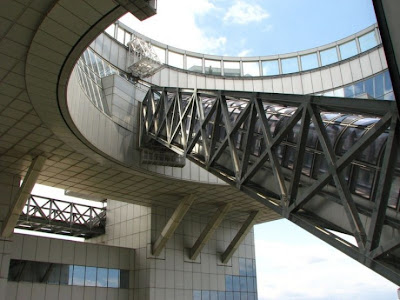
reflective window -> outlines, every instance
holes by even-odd
[[[221,61],[213,60],[205,60],[205,72],[206,74],[217,75],[221,75]]]
[[[362,52],[370,49],[378,45],[377,40],[375,35],[375,31],[372,31],[360,37],[359,36],[360,49]]]
[[[279,75],[279,67],[278,60],[273,60],[269,61],[263,61],[262,63],[263,75],[266,76]]]
[[[257,62],[243,62],[243,75],[246,76],[260,76],[259,67],[259,63]]]
[[[107,287],[108,271],[108,269],[104,268],[97,268],[97,284],[95,284],[99,287]]]
[[[109,269],[108,272],[108,287],[115,288],[119,287],[119,270],[115,269]]]
[[[228,291],[232,291],[233,289],[232,280],[232,276],[230,275],[226,275],[225,278],[225,290]]]
[[[203,59],[194,57],[188,56],[187,57],[187,70],[195,72],[199,72],[199,73],[203,72],[202,64],[202,60]]]
[[[160,62],[164,64],[165,62],[165,49],[163,49],[153,45],[152,48],[154,52],[157,56],[160,61]]]
[[[193,290],[193,300],[202,300],[201,297],[201,293],[202,295],[201,291],[199,291],[195,290],[194,292]]]
[[[353,56],[357,55],[358,53],[356,42],[357,41],[353,40],[351,41],[346,43],[339,46],[341,57],[341,59],[346,59]]]
[[[320,52],[321,62],[322,66],[328,65],[334,63],[338,61],[336,47],[334,47]]]
[[[233,291],[240,291],[240,281],[239,276],[232,276],[232,283]]]
[[[11,260],[9,266],[9,281],[16,281],[35,282],[51,284],[86,286],[91,286],[115,288],[120,288],[125,289],[129,288],[129,271],[125,270],[101,268],[86,266],[50,263],[19,260]]]
[[[297,72],[299,71],[299,69],[297,57],[291,57],[293,58],[289,58],[283,59],[281,61],[282,69],[282,73],[285,74]]]
[[[122,28],[118,27],[117,32],[117,39],[120,43],[124,44],[125,31]]]
[[[301,62],[302,68],[303,71],[313,69],[318,67],[318,62],[317,53],[312,53],[307,55],[303,55],[299,58],[301,58]]]
[[[229,76],[240,76],[240,63],[238,62],[228,61],[224,61],[224,75]]]
[[[201,300],[210,300],[210,292],[208,291],[202,291],[202,295]]]
[[[183,69],[183,55],[181,54],[170,51],[168,53],[168,65],[179,68]]]

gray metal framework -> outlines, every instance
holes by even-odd
[[[106,208],[101,208],[70,202],[33,195],[30,196],[23,209],[19,218],[16,228],[56,234],[88,238],[96,237],[105,233],[106,213]]]
[[[399,202],[400,170],[398,156],[399,120],[395,102],[370,100],[334,98],[314,96],[203,90],[151,87],[142,104],[141,123],[141,146],[151,145],[154,140],[191,160],[281,215],[392,281],[400,285],[400,231]],[[345,240],[340,233],[344,233],[353,241]]]

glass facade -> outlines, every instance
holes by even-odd
[[[165,59],[166,45],[164,49],[159,46],[152,45],[161,62],[182,69],[186,66],[186,69],[190,71],[214,75],[235,76],[272,76],[310,70],[323,66],[330,65],[357,55],[361,53],[369,50],[379,45],[379,41],[378,34],[374,26],[370,31],[352,39],[343,42],[329,48],[300,55],[295,54],[291,57],[276,59],[266,57],[256,58],[252,61],[249,58],[244,61],[239,58],[235,61],[230,57],[226,62],[224,57],[215,57],[215,59],[202,59],[203,55],[198,56],[191,54],[185,57],[185,50],[176,50],[178,53],[169,54],[167,59]],[[107,28],[105,32],[120,42],[125,44],[132,38],[132,33],[121,27],[117,23]],[[244,66],[240,71],[240,62]],[[179,54],[179,58],[175,57]]]
[[[393,88],[388,70],[361,81],[342,87],[332,90],[326,91],[320,95],[327,96],[343,97],[352,98],[363,98],[367,99],[390,100],[394,100]]]
[[[22,281],[24,282],[41,283],[59,285],[63,285],[86,286],[97,287],[118,288],[125,289],[129,288],[129,271],[125,270],[106,268],[99,268],[90,266],[72,265],[51,263],[31,261],[21,260],[16,260],[12,259],[10,262],[8,280],[11,281],[18,282]]]
[[[249,300],[257,300],[257,290],[256,269],[255,260],[247,258],[239,258],[239,275],[225,275],[225,291],[219,291],[197,290],[193,291],[193,300],[237,300],[235,299],[242,300],[244,299]]]

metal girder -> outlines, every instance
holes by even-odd
[[[191,249],[190,252],[190,259],[195,260],[200,253],[202,249],[211,237],[214,232],[218,227],[229,210],[231,206],[231,204],[227,204],[220,206],[211,218],[210,220]]]
[[[400,171],[398,159],[399,150],[399,122],[395,102],[314,96],[203,90],[152,87],[143,101],[141,127],[142,145],[146,145],[143,138],[152,139],[189,159],[284,217],[306,228],[313,233],[332,228],[355,237],[357,244],[350,252],[339,246],[345,242],[331,232],[323,236],[325,241],[400,285],[400,266],[386,258],[400,258],[400,226],[400,206],[399,199]],[[167,124],[169,130],[156,130],[152,124]],[[316,216],[306,220],[307,226],[303,224],[305,214]],[[326,228],[321,228],[321,224],[332,224]],[[169,105],[165,105],[167,94]],[[314,226],[317,230],[311,230],[309,226]],[[170,113],[160,113],[164,109]]]
[[[9,237],[13,232],[14,228],[18,221],[19,217],[28,198],[34,186],[42,168],[47,158],[41,156],[37,156],[37,157],[33,159],[31,164],[26,174],[22,184],[18,191],[16,197],[12,203],[5,219],[2,226],[1,236],[5,237]]]
[[[188,195],[183,198],[175,210],[165,226],[156,241],[152,246],[152,255],[159,256],[161,252],[167,243],[170,238],[174,233],[195,199],[195,195]]]
[[[241,227],[227,248],[221,256],[221,263],[226,264],[230,259],[240,245],[243,240],[247,235],[248,233],[252,228],[256,221],[257,216],[259,215],[260,211],[254,211],[250,213],[248,217],[242,225]]]

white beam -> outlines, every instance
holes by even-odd
[[[231,206],[231,204],[227,204],[220,206],[214,214],[211,219],[206,226],[193,246],[190,251],[190,259],[195,260],[216,229],[217,229],[221,222]]]
[[[256,221],[256,217],[258,216],[259,212],[260,211],[253,211],[248,217],[230,244],[225,251],[221,256],[221,260],[223,264],[226,264],[240,245],[243,240],[251,229]]]
[[[157,257],[161,252],[165,246],[169,239],[173,234],[194,201],[196,196],[192,195],[188,195],[183,198],[177,207],[165,226],[160,235],[156,241],[153,245],[152,250],[152,254]]]
[[[19,189],[17,194],[9,209],[8,213],[3,223],[1,234],[2,237],[7,237],[11,236],[16,225],[20,215],[27,200],[30,195],[42,168],[47,158],[39,156],[32,160],[32,162],[28,170],[21,186]]]

